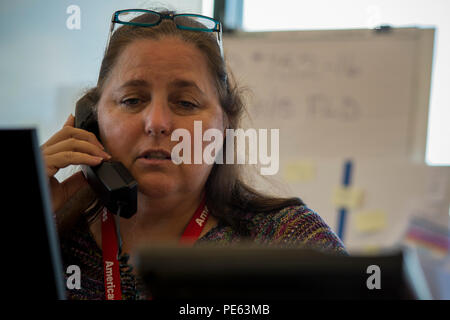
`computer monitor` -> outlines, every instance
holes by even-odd
[[[303,248],[288,248],[247,245],[229,247],[207,246],[187,248],[163,246],[141,248],[135,262],[139,273],[154,300],[182,300],[231,301],[237,300],[268,301],[288,301],[306,299],[419,299],[424,297],[410,280],[410,272],[404,267],[417,268],[413,264],[408,263],[403,250],[389,252],[375,256],[345,256],[325,253]]]
[[[7,254],[3,257],[2,262],[6,267],[2,275],[3,283],[8,285],[2,287],[9,297],[16,299],[65,299],[64,277],[58,238],[55,224],[52,216],[51,203],[47,180],[35,128],[29,129],[0,129],[0,137],[2,153],[0,160],[1,176],[3,184],[1,188],[2,209],[2,233],[4,238],[3,245]]]

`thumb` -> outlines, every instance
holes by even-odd
[[[82,187],[65,203],[63,207],[59,209],[55,216],[59,234],[63,236],[75,225],[81,215],[93,202],[97,197],[95,193],[91,187],[87,184],[86,186]],[[78,179],[76,174],[74,179]]]
[[[74,121],[75,119],[71,113],[62,127],[69,126],[73,127],[74,125]]]
[[[84,176],[83,172],[79,171],[68,178],[61,183],[61,186],[64,192],[64,195],[65,201],[69,200],[74,194],[84,186],[88,185],[88,183]]]

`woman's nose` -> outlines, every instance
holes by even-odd
[[[155,136],[164,135],[169,135],[171,131],[172,125],[172,115],[170,110],[168,104],[162,101],[153,100],[148,107],[146,112],[144,116],[145,128],[145,132],[149,135]]]

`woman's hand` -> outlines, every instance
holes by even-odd
[[[72,165],[78,165],[82,164],[92,166],[100,164],[103,159],[111,159],[110,155],[103,151],[104,148],[93,133],[78,128],[74,128],[74,117],[70,115],[62,129],[57,132],[46,142],[41,147],[52,197],[53,212],[57,212],[79,189],[87,184],[87,182],[82,172],[78,172],[60,183],[54,176],[60,169]]]

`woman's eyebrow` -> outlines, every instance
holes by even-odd
[[[133,79],[127,81],[119,87],[119,89],[123,89],[129,87],[148,87],[149,85],[150,84],[146,81],[142,79]]]
[[[170,86],[178,89],[187,88],[191,88],[203,95],[205,95],[205,94],[194,81],[181,79],[176,79],[170,83]]]

